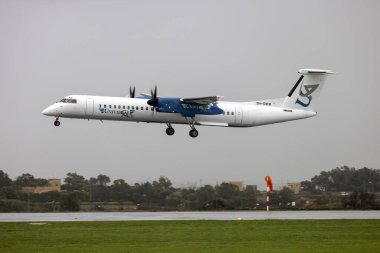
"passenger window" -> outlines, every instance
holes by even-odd
[[[140,109],[143,110],[144,110],[143,106],[142,105]]]
[[[101,106],[103,105],[99,104],[99,108],[103,107]]]
[[[155,110],[154,109],[154,107],[151,107],[151,111]]]
[[[134,106],[132,106],[132,109],[134,109]]]
[[[121,106],[119,104],[118,109],[121,109]]]
[[[136,110],[140,109],[138,108],[140,107],[136,106]]]
[[[104,108],[107,108],[106,104],[105,106],[104,104]]]
[[[114,105],[114,109],[116,109],[116,105]]]
[[[231,112],[231,115],[234,115],[234,112]]]
[[[227,115],[229,115],[229,112],[227,112]]]
[[[147,106],[146,109],[147,110],[149,110]]]
[[[110,110],[112,107],[112,105],[109,105]]]
[[[130,109],[130,106],[127,106],[127,109]]]
[[[125,109],[125,105],[124,104],[123,109]]]

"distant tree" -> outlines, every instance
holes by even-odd
[[[239,193],[240,192],[238,186],[228,183],[223,183],[216,187],[216,190],[218,198],[226,199],[230,199],[236,197]]]
[[[106,186],[109,182],[110,184],[110,178],[108,176],[101,174],[97,176],[97,184],[104,186]]]
[[[293,191],[289,188],[287,187],[285,187],[279,191],[279,195],[282,201],[285,201],[283,202],[289,203],[295,200],[295,196]]]
[[[47,179],[39,178],[34,178],[34,176],[28,173],[25,173],[20,176],[18,176],[14,183],[15,183],[16,187],[31,186],[44,186],[48,184],[48,180]]]
[[[114,180],[112,185],[110,186],[111,194],[111,198],[116,201],[125,201],[129,200],[129,195],[131,187],[122,179],[116,179],[118,180]]]
[[[84,177],[75,173],[67,173],[67,175],[65,179],[64,180],[65,184],[61,187],[64,189],[69,191],[82,190],[86,184],[86,181]]]
[[[330,171],[322,171],[319,175],[315,176],[309,181],[303,181],[301,184],[303,191],[311,193],[318,193],[327,191],[338,192],[376,192],[380,191],[380,170],[376,169],[370,169],[365,167],[360,169],[351,168],[347,166],[342,166],[344,167],[336,168]]]
[[[17,177],[15,181],[15,183],[16,185],[21,187],[24,186],[33,186],[34,180],[34,176],[28,173],[26,173],[22,174],[23,175]]]
[[[161,192],[165,192],[169,190],[171,190],[170,189],[172,185],[171,181],[166,177],[160,176],[158,180],[153,182],[153,187],[157,190]]]
[[[177,190],[173,192],[169,195],[168,195],[166,199],[167,201],[168,208],[179,210],[177,209],[183,209],[184,205],[183,206],[184,200],[184,199],[182,195],[182,191],[178,189]]]
[[[228,208],[232,209],[241,208],[242,204],[242,193],[239,189],[238,186],[228,183],[223,183],[215,187],[217,200],[221,200]]]
[[[150,201],[159,205],[167,205],[167,198],[173,191],[174,193],[174,189],[170,180],[166,177],[161,176],[158,180],[159,181],[153,181],[152,186],[153,190],[153,194],[151,197],[155,198],[153,200],[151,199]]]
[[[375,195],[373,193],[361,192],[354,192],[347,196],[342,197],[342,208],[359,209],[377,209],[378,207],[376,203]]]
[[[204,186],[199,188],[196,192],[198,197],[198,201],[202,206],[211,201],[215,199],[216,197],[216,192],[214,187],[210,185],[204,185]]]
[[[200,208],[203,204],[204,203],[200,203],[198,199],[198,195],[196,189],[194,188],[182,188],[181,190],[180,188],[181,195],[183,199],[182,204],[182,208],[185,209],[196,209]]]
[[[15,187],[9,186],[5,186],[7,187],[0,187],[0,199],[2,198],[13,199],[17,199],[19,197],[18,194],[14,188]]]
[[[80,204],[78,196],[76,193],[65,193],[67,194],[62,194],[60,200],[60,207],[61,211],[79,211],[80,209]]]
[[[206,203],[205,203],[201,209],[208,210],[222,210],[227,209],[227,205],[226,205],[225,201],[218,199],[217,200],[213,200]]]
[[[98,181],[97,178],[91,177],[88,181],[89,184],[92,185],[96,185]]]
[[[290,188],[286,187],[285,187],[281,189],[281,190],[270,193],[270,199],[271,205],[277,206],[280,207],[286,207],[292,202],[295,200],[295,195],[293,191]]]
[[[307,181],[302,181],[301,184],[301,191],[306,193],[313,194],[318,193],[318,190],[316,189],[316,185],[311,182],[306,180]]]
[[[258,192],[252,189],[250,189],[248,188],[243,191],[241,195],[242,201],[242,208],[252,208],[256,207],[257,201],[257,196]]]
[[[0,170],[0,188],[5,187],[11,186],[12,182],[12,181],[4,171]]]

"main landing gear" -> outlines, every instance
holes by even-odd
[[[194,138],[198,136],[198,132],[195,128],[189,131],[189,133],[190,137]]]
[[[54,125],[58,127],[59,125],[60,127],[60,122],[58,116],[56,119],[55,117]]]
[[[172,127],[170,123],[167,123],[168,128],[166,130],[166,134],[170,136],[174,135],[175,131],[173,127]]]
[[[191,128],[191,130],[189,132],[189,136],[193,138],[196,138],[199,134],[197,130],[195,129],[194,125],[194,121],[193,119],[190,121],[188,121]],[[175,131],[171,124],[169,123],[167,123],[166,134],[170,136],[174,135]]]
[[[194,123],[194,118],[191,118],[191,121],[188,120],[188,123],[191,128],[191,130],[189,132],[190,137],[195,138],[197,137],[199,133],[198,132],[195,128]]]

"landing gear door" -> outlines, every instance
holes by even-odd
[[[236,107],[235,110],[235,124],[242,124],[243,116],[242,108],[240,107]]]
[[[86,116],[92,116],[94,113],[94,102],[92,98],[87,98],[86,101]]]

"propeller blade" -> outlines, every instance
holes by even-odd
[[[151,89],[151,98],[147,101],[148,105],[150,105],[154,107],[155,110],[157,108],[159,99],[157,97],[157,87],[156,85],[154,89],[155,90]]]
[[[133,98],[135,97],[135,85],[132,89],[132,87],[129,87],[129,89],[130,97]]]

